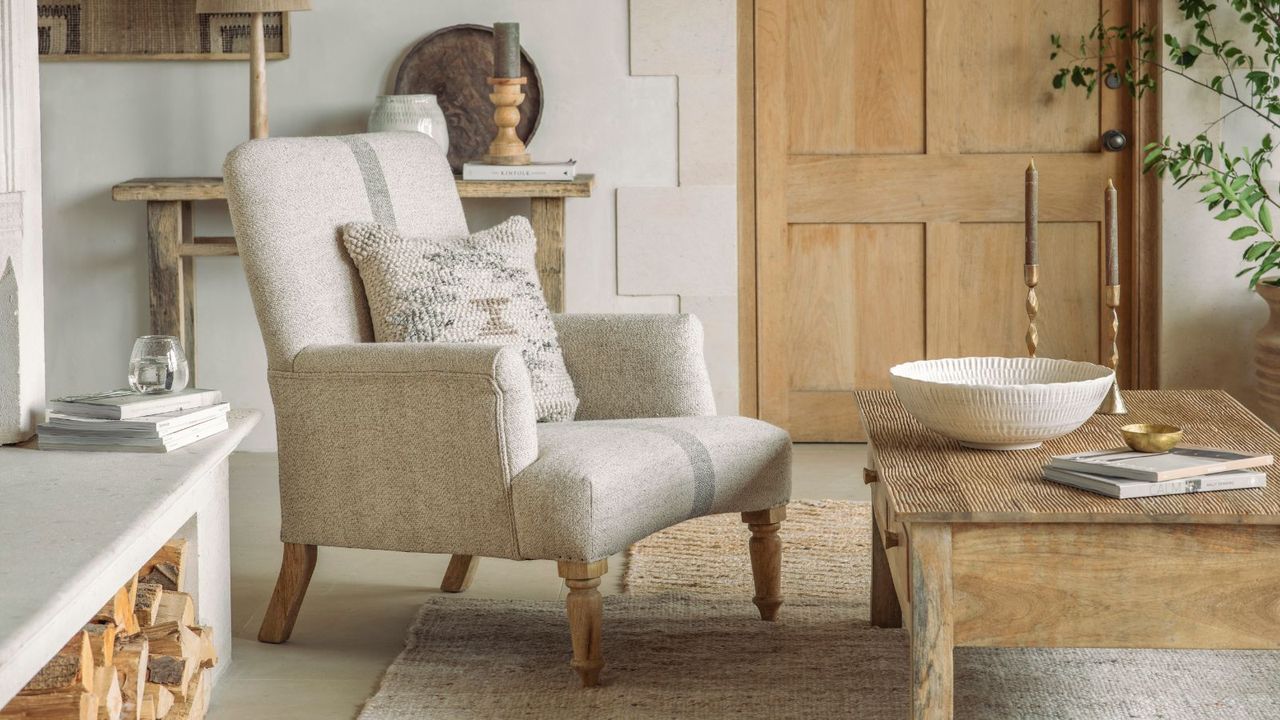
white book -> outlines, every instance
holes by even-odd
[[[137,452],[160,453],[176,450],[226,430],[229,426],[227,416],[223,415],[162,438],[122,438],[104,439],[80,437],[50,436],[38,435],[38,446],[40,450],[62,450],[104,452]]]
[[[1153,482],[1138,480],[1112,478],[1094,474],[1064,470],[1045,466],[1043,476],[1047,480],[1115,498],[1122,499],[1266,487],[1266,474],[1258,471],[1231,471],[1178,479]]]
[[[570,160],[566,162],[536,162],[526,165],[500,165],[475,162],[463,163],[463,181],[519,180],[536,181],[573,181],[576,177],[576,161]]]
[[[48,411],[83,417],[121,420],[202,407],[220,403],[222,399],[221,391],[189,388],[176,392],[143,394],[127,389],[116,390],[100,393],[59,398],[48,402]]]
[[[1085,452],[1052,457],[1048,465],[1052,467],[1112,477],[1152,482],[1194,477],[1227,471],[1269,466],[1274,462],[1270,454],[1245,453],[1220,449],[1184,446],[1161,453],[1142,453],[1123,448]]]
[[[226,415],[229,411],[229,404],[221,403],[206,407],[155,414],[129,420],[115,420],[99,418],[88,418],[56,412],[46,412],[46,423],[37,426],[40,435],[47,435],[115,437],[163,437],[214,418]]]

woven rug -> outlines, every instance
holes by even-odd
[[[908,706],[908,652],[905,632],[870,628],[866,602],[869,517],[865,503],[792,503],[783,527],[786,601],[779,623],[760,623],[750,602],[749,568],[744,560],[746,531],[734,515],[693,520],[637,544],[630,553],[625,595],[605,598],[605,686],[583,690],[567,665],[570,656],[567,623],[560,603],[470,600],[463,597],[437,597],[424,605],[409,632],[406,649],[388,670],[376,695],[367,702],[360,720],[406,720],[410,718],[712,718],[731,717],[896,719],[906,717]],[[1253,652],[1090,650],[995,650],[962,648],[956,651],[956,717],[988,720],[1245,719],[1280,718],[1280,653]]]

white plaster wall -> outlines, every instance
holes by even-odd
[[[646,0],[455,0],[451,2],[315,0],[313,12],[294,14],[292,58],[268,65],[271,126],[274,135],[337,134],[362,130],[373,97],[384,89],[402,52],[417,39],[447,24],[520,21],[523,44],[540,65],[546,98],[542,125],[530,149],[540,159],[575,158],[598,178],[594,197],[567,202],[566,310],[570,312],[699,312],[708,327],[708,343],[721,411],[736,412],[736,301],[719,282],[712,292],[700,291],[696,280],[673,288],[632,287],[620,294],[620,278],[631,277],[617,262],[619,230],[644,240],[645,226],[618,228],[619,188],[678,188],[692,171],[699,186],[733,186],[733,13],[731,0],[654,1]],[[110,186],[136,176],[217,175],[225,152],[247,137],[247,67],[238,63],[44,63],[41,68],[46,239],[48,390],[54,395],[123,384],[131,341],[147,329],[145,219],[142,204],[112,202]],[[270,409],[264,354],[238,258],[197,259],[197,354],[200,385],[222,388],[235,406]],[[704,51],[693,81],[718,86],[719,106],[701,122],[677,122],[686,98],[675,76],[685,65],[649,67],[634,74],[629,20],[644,16],[656,55],[691,47],[699,38],[671,32],[692,8],[725,25],[711,35],[730,39]],[[716,264],[735,272],[733,214],[722,210],[723,220],[670,241],[717,243]],[[529,209],[524,201],[467,201],[473,231]],[[199,234],[230,234],[224,206],[197,204],[196,227]],[[645,269],[677,268],[679,259],[656,246],[637,253]],[[274,449],[274,426],[269,416],[245,444],[251,450]],[[692,157],[687,151],[704,147],[713,121],[723,150]]]
[[[45,392],[40,148],[38,63],[36,58],[35,5],[28,0],[0,0],[0,444],[22,441],[34,434],[34,423],[43,409]]]
[[[1247,288],[1246,279],[1233,276],[1247,265],[1240,258],[1245,246],[1227,239],[1235,225],[1217,222],[1198,201],[1197,184],[1178,190],[1166,181],[1163,198],[1163,276],[1161,366],[1161,382],[1164,387],[1224,388],[1256,410],[1260,410],[1254,389],[1252,356],[1254,335],[1267,320],[1266,304]],[[1161,98],[1164,133],[1177,138],[1191,138],[1232,107],[1230,101],[1221,104],[1216,96],[1176,77],[1165,77]],[[1212,135],[1232,145],[1256,144],[1257,129],[1239,113],[1229,122],[1214,129]],[[1190,36],[1173,0],[1164,0],[1165,29],[1185,39]],[[1207,62],[1192,70],[1197,77],[1207,80],[1214,68]]]

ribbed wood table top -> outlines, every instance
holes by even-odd
[[[855,394],[874,453],[877,472],[898,520],[916,522],[1075,522],[1249,524],[1280,524],[1280,468],[1268,468],[1268,486],[1264,488],[1120,500],[1045,481],[1040,470],[1052,455],[1124,446],[1118,428],[1128,423],[1165,422],[1184,427],[1184,443],[1280,455],[1280,436],[1226,392],[1194,390],[1124,391],[1130,414],[1119,416],[1095,415],[1079,430],[1026,451],[985,451],[966,448],[923,427],[906,412],[892,391],[862,391]]]

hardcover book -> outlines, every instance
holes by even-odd
[[[1121,499],[1251,488],[1261,488],[1266,486],[1266,476],[1264,472],[1254,471],[1232,471],[1171,480],[1153,482],[1106,477],[1094,474],[1047,467],[1043,469],[1043,477],[1047,480],[1115,498]]]
[[[1049,467],[1119,478],[1150,482],[1189,478],[1221,472],[1269,466],[1274,462],[1270,454],[1257,454],[1210,448],[1183,446],[1161,453],[1142,453],[1123,448],[1085,452],[1052,457]]]
[[[576,177],[576,161],[570,160],[566,162],[535,162],[528,165],[498,165],[475,162],[465,163],[463,167],[463,181],[510,180],[543,181],[573,181]]]

